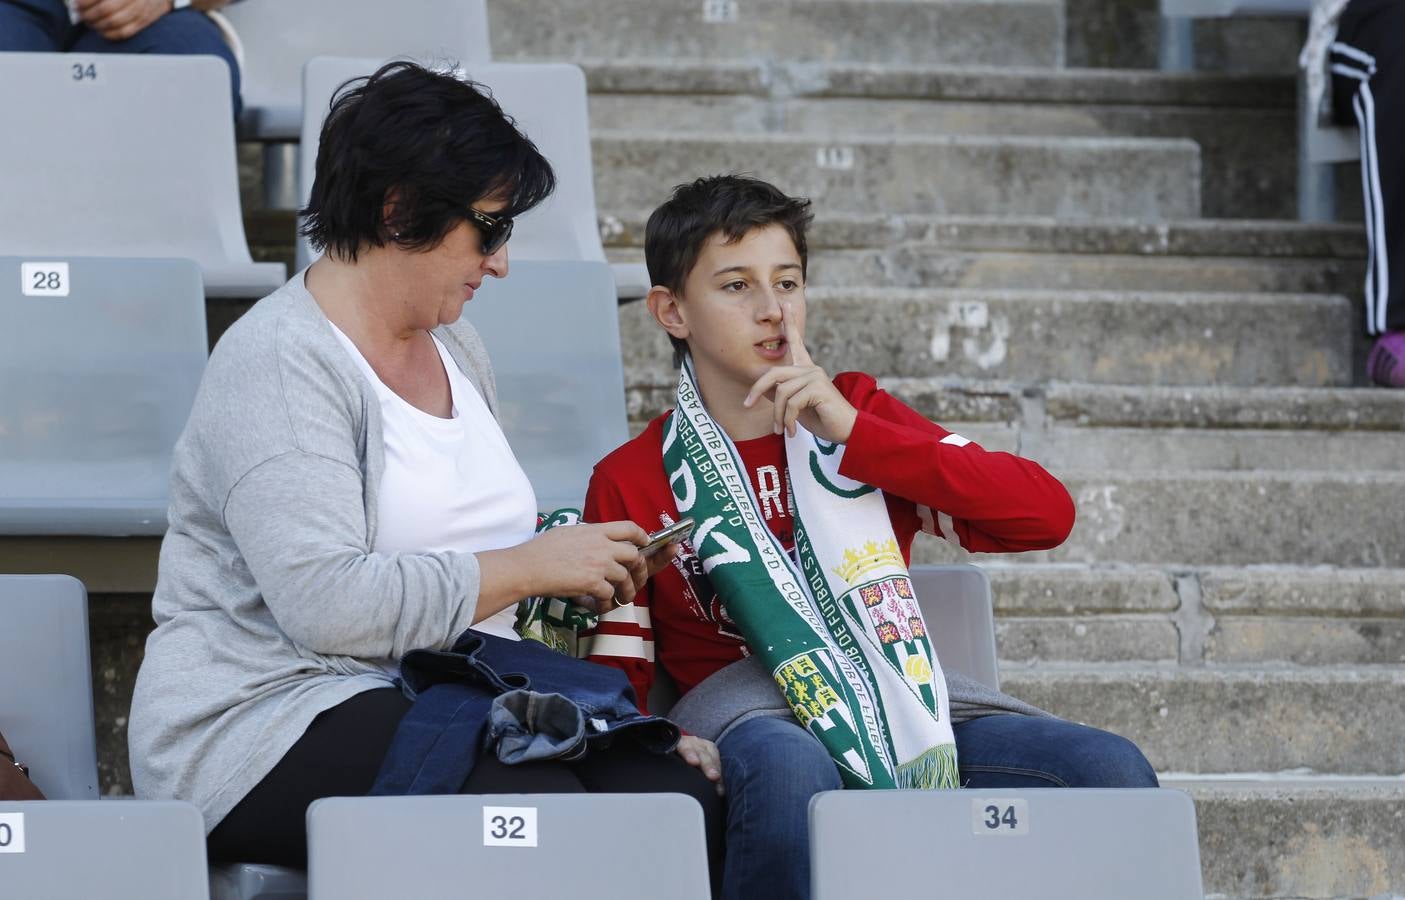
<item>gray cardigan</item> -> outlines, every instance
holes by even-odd
[[[378,487],[384,465],[380,407],[375,392],[340,343],[298,274],[231,326],[211,355],[191,415],[174,451],[168,530],[162,545],[153,608],[157,626],[147,643],[131,709],[129,739],[133,783],[139,798],[178,798],[198,805],[210,831],[280,760],[318,714],[363,691],[391,686],[390,663],[411,648],[446,647],[473,621],[479,587],[479,564],[471,553],[374,554]],[[434,331],[496,415],[495,385],[485,349],[473,328],[463,321]]]

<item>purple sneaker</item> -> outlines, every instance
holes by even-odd
[[[1376,342],[1366,359],[1366,372],[1377,385],[1388,387],[1405,387],[1405,331],[1394,331],[1382,335]]]

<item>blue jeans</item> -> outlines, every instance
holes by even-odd
[[[821,744],[790,717],[757,717],[736,727],[719,743],[728,805],[723,897],[729,900],[752,897],[780,900],[810,897],[808,803],[816,792],[841,789],[839,773]],[[963,788],[1084,787],[1155,787],[1159,785],[1154,771],[1135,744],[1120,736],[1062,720],[997,714],[954,725]]]
[[[102,53],[150,53],[180,55],[214,55],[224,60],[230,71],[234,117],[237,121],[241,111],[240,74],[236,60],[218,28],[210,18],[199,11],[189,8],[167,13],[136,35],[126,41],[110,41],[82,24],[72,25],[64,0],[0,0],[0,51]]]

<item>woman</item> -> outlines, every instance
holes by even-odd
[[[650,573],[638,550],[648,536],[631,522],[562,527],[535,536],[534,494],[492,414],[496,394],[485,350],[460,313],[486,277],[506,277],[512,219],[541,202],[555,187],[550,165],[493,102],[465,82],[406,63],[392,63],[337,97],[324,124],[304,233],[327,253],[237,322],[217,345],[174,459],[169,531],[163,544],[154,607],[156,623],[138,679],[130,726],[133,779],[139,796],[188,799],[203,809],[212,859],[303,865],[305,858],[304,809],[319,796],[367,794],[409,702],[393,684],[398,659],[412,648],[446,648],[468,627],[511,639],[517,601],[534,595],[594,597],[600,604],[628,603]],[[462,792],[681,791],[699,798],[710,826],[718,821],[718,798],[705,773],[678,758],[620,746],[575,763],[544,762],[512,767],[483,756]]]

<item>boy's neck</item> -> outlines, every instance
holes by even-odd
[[[696,373],[698,388],[708,412],[733,442],[747,441],[773,434],[773,402],[762,396],[749,408],[742,406],[751,385],[743,386],[733,385],[721,379],[709,380],[700,373]]]

